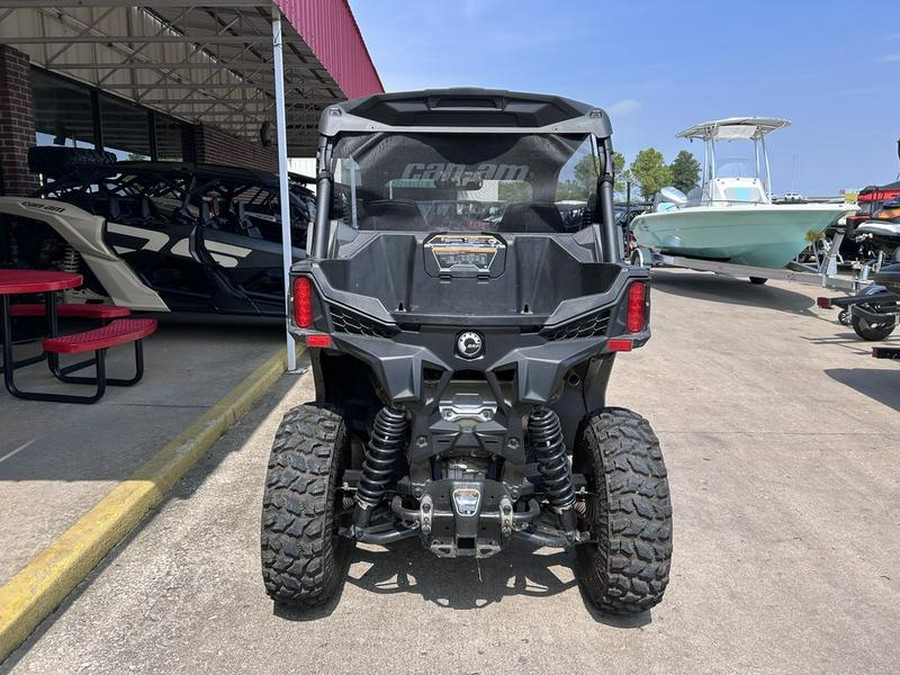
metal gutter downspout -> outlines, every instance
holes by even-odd
[[[273,3],[272,12],[273,64],[274,72],[277,144],[278,160],[280,216],[281,220],[285,314],[285,328],[287,359],[287,372],[297,372],[295,341],[289,329],[291,310],[291,293],[290,270],[293,263],[292,254],[291,225],[291,206],[288,173],[287,143],[282,31],[281,26],[281,10]]]

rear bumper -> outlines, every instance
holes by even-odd
[[[509,489],[504,483],[490,480],[463,480],[443,479],[427,483],[424,490],[417,490],[418,497],[395,495],[390,504],[391,523],[374,524],[362,530],[351,527],[341,531],[341,535],[366,543],[387,544],[419,535],[427,549],[439,557],[491,557],[500,551],[514,538],[526,540],[538,545],[563,548],[586,542],[589,536],[579,532],[574,539],[557,530],[539,523],[543,510],[536,499]]]

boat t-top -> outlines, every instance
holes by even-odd
[[[765,137],[772,132],[790,125],[788,120],[763,117],[733,117],[701,123],[681,132],[676,137],[704,141],[704,153],[701,185],[686,195],[672,187],[663,188],[656,199],[653,211],[636,217],[631,226],[638,246],[654,253],[757,267],[779,269],[791,262],[812,240],[855,207],[841,204],[772,204],[771,175]],[[754,152],[750,161],[736,162],[723,151],[723,143],[752,142]]]

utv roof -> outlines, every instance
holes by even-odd
[[[790,121],[776,118],[756,117],[730,117],[706,122],[696,125],[677,134],[676,137],[692,139],[713,140],[757,140],[774,131],[790,125]]]
[[[580,102],[558,96],[476,88],[452,88],[381,94],[335,104],[324,109],[318,130],[322,135],[332,137],[345,132],[361,132],[502,133],[594,134],[602,139],[611,135],[611,126],[608,116],[602,109]]]

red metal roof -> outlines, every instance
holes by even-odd
[[[383,87],[351,10],[346,0],[275,0],[277,5],[344,93],[350,99],[383,92]]]

